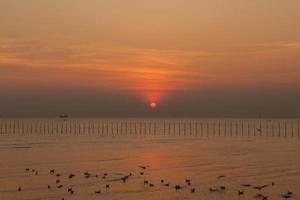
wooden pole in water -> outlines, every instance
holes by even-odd
[[[213,136],[215,136],[215,122],[213,122]]]
[[[54,131],[57,136],[59,132],[58,129],[58,122],[56,119],[55,123],[55,127]],[[38,133],[38,120],[36,123],[36,128],[35,126],[36,130],[36,133]]]
[[[221,134],[221,123],[219,119],[218,130],[218,136],[222,135]]]
[[[24,121],[22,119],[22,135],[24,135],[25,131]]]
[[[116,130],[115,131],[116,127],[116,124],[113,120],[111,123],[111,132],[113,133],[111,133],[114,138],[115,134]]]
[[[176,122],[174,122],[173,125],[174,133],[173,133],[175,137],[176,135]]]
[[[266,134],[268,137],[269,128],[269,124],[267,120],[266,125]]]
[[[294,125],[292,121],[291,126],[291,132],[293,138],[294,135]]]
[[[60,121],[60,133],[62,136],[63,132],[63,123],[64,122]],[[41,121],[40,123],[40,133],[41,131]]]
[[[120,122],[119,123],[119,127],[120,125],[119,130],[119,135],[122,136],[124,131],[124,122],[122,121]]]
[[[190,120],[189,126],[190,132],[190,137],[192,134],[192,125]]]
[[[242,136],[244,136],[244,120],[242,120]]]
[[[78,135],[82,134],[81,133],[81,122],[79,120],[78,125]]]
[[[13,132],[12,130],[13,134],[15,134],[15,123],[13,119]]]
[[[298,137],[300,137],[300,120],[298,120]]]
[[[196,128],[195,126],[196,131],[195,129],[196,133],[196,136],[198,136],[198,121],[196,121],[195,124]]]
[[[281,125],[280,121],[278,125],[279,129],[279,132],[278,133],[280,138],[281,134]]]
[[[116,125],[116,134],[118,137],[119,133],[119,122],[117,120]]]
[[[142,122],[140,120],[139,125],[139,130],[140,128],[139,132],[141,136],[142,128]]]
[[[3,126],[4,128],[3,124],[3,120],[1,120],[1,124],[0,129],[1,134],[5,134],[3,132]],[[19,129],[18,132],[19,134]]]
[[[7,120],[5,120],[4,125],[4,134],[8,134],[8,125],[7,122],[8,124]]]
[[[287,122],[285,120],[285,137],[287,137]]]
[[[84,135],[85,133],[85,125],[86,127],[85,122],[84,120],[81,124],[80,122],[80,126],[81,132],[80,130],[80,135]]]
[[[248,138],[250,135],[250,127],[249,120],[247,124],[248,128],[247,132]]]
[[[100,121],[98,121],[97,126],[97,135],[100,135]]]
[[[73,126],[73,133],[72,131],[73,135],[77,135],[77,120],[74,120],[72,124]]]
[[[260,136],[262,136],[262,122],[260,117],[260,129],[259,127],[260,131],[258,132],[260,132]]]
[[[203,136],[203,122],[201,120],[201,136]]]
[[[207,124],[207,136],[209,136],[209,122],[207,120],[206,124],[207,122],[206,126]]]
[[[8,134],[10,134],[11,128],[11,120],[9,120],[8,125]]]
[[[224,134],[226,137],[227,133],[227,121],[225,119],[224,126]]]
[[[163,127],[163,133],[165,136],[166,125],[164,120]]]
[[[129,122],[129,135],[131,135],[131,128],[132,124],[133,123]]]

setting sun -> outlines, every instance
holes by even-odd
[[[149,106],[151,107],[149,108],[155,109],[157,107],[157,103],[155,102],[150,102]]]

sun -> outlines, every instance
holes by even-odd
[[[155,109],[157,107],[157,103],[155,102],[150,102],[149,105],[151,109]]]

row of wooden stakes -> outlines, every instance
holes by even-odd
[[[44,134],[57,135],[61,134],[86,135],[116,136],[121,135],[146,135],[193,136],[268,136],[279,137],[283,136],[300,137],[300,125],[299,120],[290,122],[282,121],[278,121],[274,122],[270,121],[246,121],[242,120],[226,121],[198,121],[191,120],[187,121],[159,121],[155,120],[149,121],[87,121],[65,120],[50,120],[36,121],[14,120],[0,120],[0,135],[13,134],[21,135],[32,134]]]

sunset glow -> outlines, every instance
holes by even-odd
[[[144,105],[149,102],[166,102],[170,105],[176,101],[178,105],[172,108],[191,105],[187,102],[192,99],[196,102],[210,98],[219,99],[208,103],[214,102],[219,105],[223,103],[232,102],[236,96],[245,96],[244,92],[255,97],[260,93],[269,99],[278,99],[271,95],[279,95],[279,90],[290,91],[300,87],[300,26],[299,1],[262,1],[207,1],[191,1],[187,3],[183,1],[138,1],[134,0],[122,1],[94,1],[90,2],[76,1],[71,3],[66,0],[25,1],[3,0],[0,4],[0,89],[4,97],[33,95],[42,100],[44,107],[50,102],[42,93],[48,91],[53,92],[52,97],[66,99],[74,95],[82,97],[86,95],[94,95],[100,100],[104,98],[113,99],[119,106],[119,96],[126,94],[127,102],[133,108],[137,104]],[[2,108],[14,107],[11,101],[7,100]],[[223,102],[224,94],[231,98]],[[88,97],[83,102],[88,103]],[[143,106],[138,108],[142,112]]]

